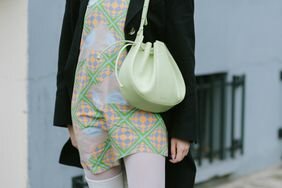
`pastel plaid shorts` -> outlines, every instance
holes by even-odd
[[[80,53],[76,70],[71,107],[73,124],[82,166],[90,171],[94,174],[100,173],[114,166],[120,165],[120,159],[128,155],[139,152],[147,152],[156,153],[164,156],[168,156],[168,145],[167,130],[163,120],[159,114],[143,111],[130,106],[122,96],[120,92],[119,87],[114,75],[114,63],[121,46],[114,47],[106,51],[101,58],[97,58],[98,53],[107,46],[115,41],[124,39],[123,28],[128,6],[129,0],[90,0],[85,15],[83,30],[80,48]],[[117,65],[120,65],[126,55],[125,50]]]

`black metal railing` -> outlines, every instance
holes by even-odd
[[[207,159],[211,162],[216,159],[224,160],[228,157],[234,158],[237,151],[243,154],[244,131],[245,99],[245,75],[233,76],[231,81],[227,81],[227,73],[217,73],[217,74],[197,76],[197,78],[198,112],[199,140],[198,144],[192,145],[191,151],[200,166],[203,159]]]

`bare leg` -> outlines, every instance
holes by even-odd
[[[126,171],[128,184],[128,188],[165,188],[165,157],[161,155],[153,153],[148,153],[142,152],[140,153],[136,153],[128,156],[124,158],[124,160]]]

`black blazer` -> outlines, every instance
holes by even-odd
[[[197,110],[197,103],[195,73],[195,57],[194,53],[195,49],[194,16],[194,0],[151,0],[149,6],[147,18],[149,23],[144,27],[144,42],[159,40],[164,41],[177,63],[184,78],[186,86],[186,96],[182,102],[166,112],[161,113],[167,128],[169,138],[173,137],[194,143],[198,142],[198,130],[196,118]],[[73,88],[75,71],[78,59],[80,43],[81,38],[85,12],[88,4],[88,0],[66,0],[66,4],[61,33],[59,49],[56,99],[53,126],[65,127],[72,124],[71,115],[71,100]],[[167,187],[173,183],[177,183],[178,178],[190,179],[189,183],[178,185],[174,184],[173,188],[189,188],[193,186],[196,168],[190,151],[188,155],[182,162],[177,164],[167,163],[168,170],[166,174],[169,180]],[[126,40],[134,40],[139,27],[144,0],[130,0],[129,8],[126,17],[124,31]],[[61,152],[60,159],[60,163],[82,168],[79,161],[78,150],[71,145],[70,139],[68,139]],[[130,45],[127,49],[129,51]]]

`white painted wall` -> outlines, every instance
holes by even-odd
[[[0,102],[1,106],[0,111],[0,120],[1,124],[0,139],[0,187],[19,188],[26,188],[28,184],[27,181],[27,169],[28,171],[27,157],[27,76],[27,0],[1,0],[0,3],[0,82]]]

